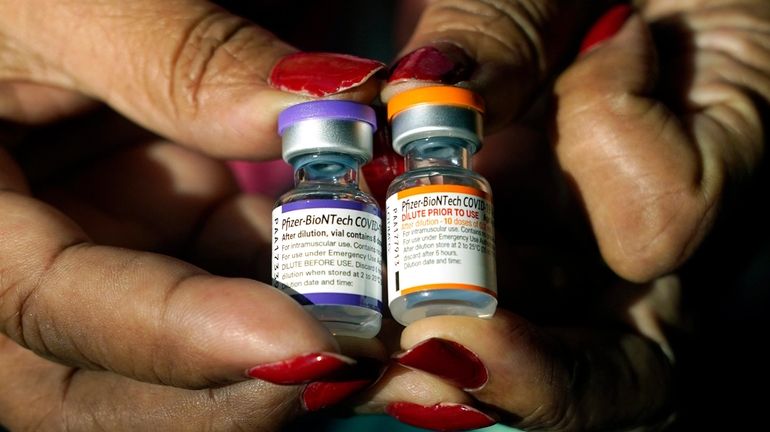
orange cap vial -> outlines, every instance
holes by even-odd
[[[438,136],[458,138],[470,142],[469,150],[472,155],[481,148],[483,132],[483,120],[484,104],[480,97],[471,91],[463,88],[444,86],[433,86],[414,89],[395,95],[388,103],[388,115],[392,128],[392,144],[395,151],[403,155],[404,146],[416,140]]]

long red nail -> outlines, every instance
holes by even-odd
[[[420,343],[409,350],[394,357],[397,362],[405,366],[427,372],[450,381],[467,390],[477,390],[484,386],[488,379],[487,369],[477,355],[462,345],[452,341],[438,338],[431,338]]]
[[[338,93],[360,85],[364,83],[377,72],[385,68],[384,64],[377,61],[344,54],[299,52],[285,56],[273,67],[268,82],[271,86],[284,91],[318,97]]]
[[[496,423],[491,417],[467,405],[443,403],[430,406],[426,406],[405,402],[393,402],[386,407],[385,412],[400,421],[413,426],[442,431],[476,429],[490,426]]]
[[[385,127],[380,127],[374,135],[373,154],[372,160],[362,167],[362,172],[371,193],[377,200],[384,209],[386,194],[387,190],[393,179],[404,172],[404,162],[403,157],[399,155],[393,150],[390,139],[389,128]],[[378,124],[387,124],[387,118],[384,107],[376,107]]]
[[[315,411],[338,403],[353,394],[369,386],[379,378],[384,370],[384,364],[377,360],[365,358],[359,358],[354,366],[339,370],[330,377],[308,384],[302,392],[301,399],[304,408],[309,411]]]
[[[391,72],[388,82],[392,83],[397,81],[414,79],[416,80],[438,82],[446,84],[453,84],[468,78],[471,70],[469,66],[470,60],[465,52],[455,45],[447,44],[441,44],[441,49],[431,46],[419,48],[405,55],[396,63]]]
[[[586,52],[615,35],[621,28],[633,11],[632,6],[625,4],[621,4],[610,8],[604,15],[603,14],[589,30],[581,43],[580,52],[581,54]]]
[[[330,353],[313,353],[286,360],[257,366],[252,368],[247,371],[248,376],[267,381],[276,384],[300,384],[318,380],[322,378],[330,375],[344,367],[355,364],[355,360],[338,354]]]
[[[361,380],[338,382],[314,382],[307,385],[302,394],[301,399],[304,408],[309,411],[316,411],[336,404],[357,392],[370,385],[373,380]]]

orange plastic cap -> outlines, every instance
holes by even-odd
[[[410,108],[421,105],[447,105],[473,109],[481,113],[484,113],[484,103],[480,96],[469,90],[463,88],[448,86],[434,86],[412,89],[396,95],[387,103],[388,120],[391,120],[394,116],[403,111]]]

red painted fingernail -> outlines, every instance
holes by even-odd
[[[360,358],[354,366],[339,370],[330,377],[308,384],[302,392],[301,399],[304,408],[309,411],[315,411],[338,403],[353,394],[369,386],[379,378],[384,370],[384,363],[373,359]]]
[[[330,353],[313,353],[305,355],[299,356],[292,359],[256,366],[247,371],[248,376],[270,382],[276,384],[300,384],[318,380],[323,377],[328,376],[345,367],[355,364],[355,360],[338,354]]]
[[[477,355],[462,345],[452,341],[438,338],[432,338],[422,342],[405,352],[393,357],[397,362],[405,366],[427,372],[450,381],[467,390],[477,390],[484,386],[488,379],[488,371]]]
[[[465,52],[455,45],[447,44],[442,44],[441,49],[431,46],[419,48],[403,56],[392,68],[388,82],[392,83],[396,81],[414,79],[416,80],[438,82],[446,84],[453,84],[467,79],[471,70],[469,66],[470,60]]]
[[[624,23],[633,12],[633,8],[630,5],[622,4],[611,8],[603,15],[595,23],[588,31],[581,44],[580,53],[585,53],[613,36],[622,28]]]
[[[301,398],[304,408],[309,411],[316,411],[326,407],[334,405],[345,399],[349,396],[369,386],[373,380],[360,380],[337,382],[314,382],[307,385],[302,394]]]
[[[373,154],[372,160],[362,167],[362,172],[371,193],[384,209],[387,190],[394,178],[400,175],[404,172],[404,162],[403,157],[399,155],[393,150],[390,139],[389,128],[385,127],[380,127],[374,135]],[[384,107],[376,107],[378,124],[387,124],[387,118]]]
[[[430,406],[426,406],[405,402],[395,402],[388,405],[385,409],[386,413],[402,422],[413,426],[442,431],[476,429],[490,426],[496,423],[491,417],[467,405],[443,403]]]
[[[385,68],[384,64],[377,61],[344,54],[300,52],[285,56],[273,67],[268,82],[273,87],[284,91],[317,97],[338,93],[360,85],[364,83],[377,72]]]

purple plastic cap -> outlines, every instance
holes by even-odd
[[[296,123],[304,120],[317,119],[334,119],[358,121],[365,122],[371,125],[373,133],[377,128],[376,116],[374,109],[369,106],[355,102],[334,100],[319,100],[307,102],[292,106],[286,109],[279,114],[278,123],[278,131],[281,136],[285,129]]]

